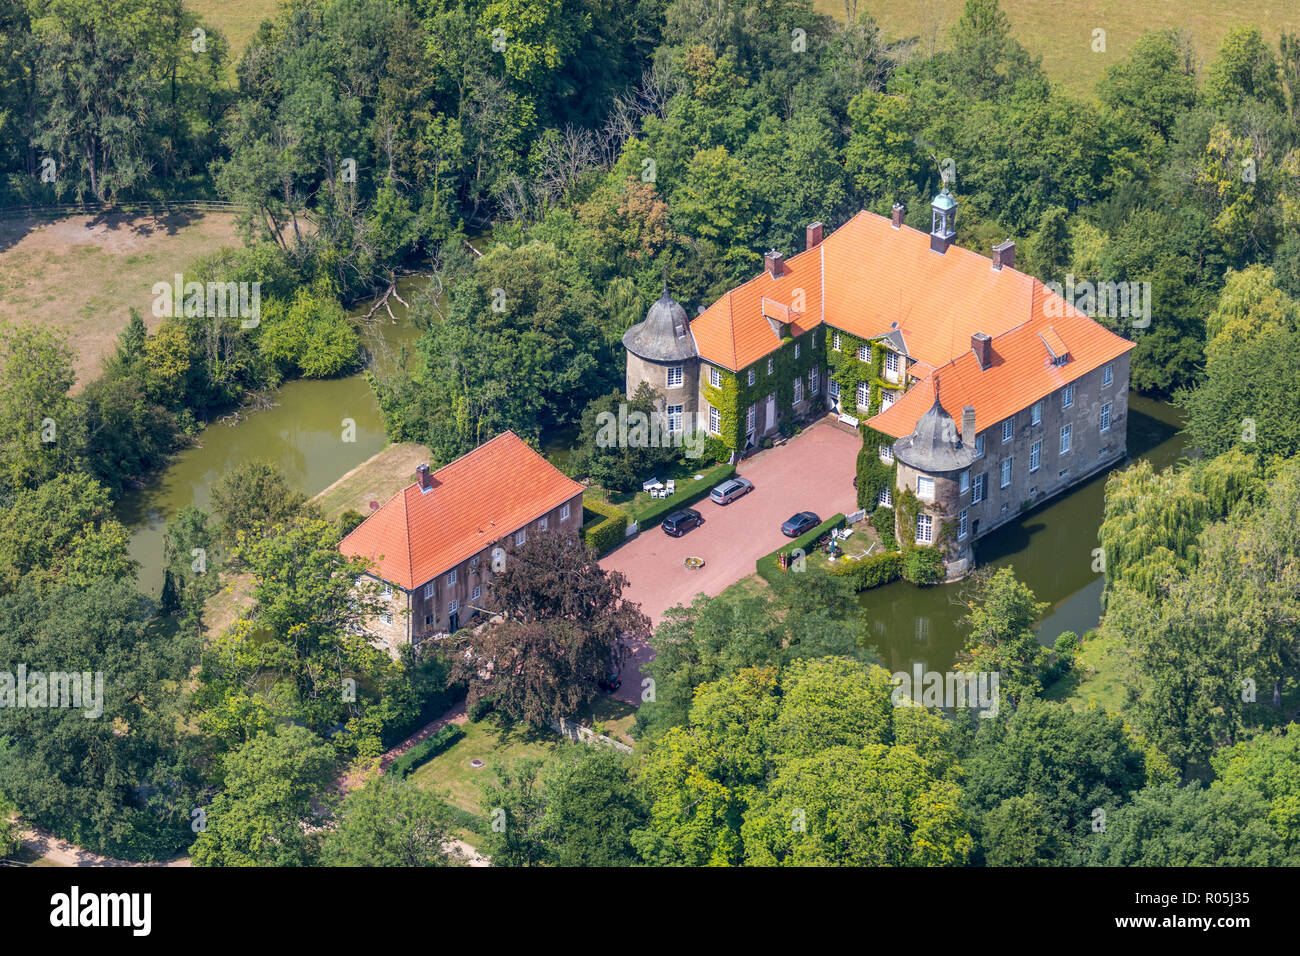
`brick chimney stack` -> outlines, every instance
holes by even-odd
[[[822,243],[824,229],[822,222],[816,222],[806,226],[806,249],[811,249]]]
[[[975,423],[975,411],[974,407],[970,405],[965,405],[962,411],[961,437],[963,445],[970,447],[974,446],[976,434]]]
[[[1015,244],[1012,240],[1008,239],[1002,243],[993,247],[993,269],[1000,270],[1004,267],[1015,268]]]
[[[768,271],[772,278],[776,279],[781,277],[783,273],[783,254],[774,249],[765,254],[765,263]]]
[[[891,220],[893,228],[898,229],[902,226],[906,207],[902,204],[896,203],[892,205],[891,216]]]
[[[990,367],[992,360],[991,338],[986,334],[981,332],[977,332],[972,335],[971,346],[980,364],[981,370],[986,370]]]
[[[416,475],[417,481],[422,493],[426,493],[432,490],[433,485],[431,477],[429,465],[426,463],[420,463],[416,469]]]

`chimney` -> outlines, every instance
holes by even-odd
[[[991,338],[986,334],[981,332],[977,332],[972,335],[971,346],[980,364],[981,370],[986,370],[991,366],[992,356]]]
[[[1015,244],[1012,240],[1008,239],[1002,243],[993,247],[992,268],[1000,271],[1004,266],[1008,268],[1015,268]]]
[[[433,486],[429,466],[427,463],[422,463],[417,466],[416,473],[416,479],[422,493],[426,493],[432,490]]]
[[[780,278],[783,272],[783,254],[772,248],[765,256],[765,265],[771,277],[775,279]]]
[[[895,203],[892,207],[891,214],[892,228],[899,229],[903,223],[904,214],[906,208],[903,204]]]
[[[974,407],[970,405],[965,405],[962,411],[961,437],[963,445],[970,447],[974,446],[976,434],[975,423],[975,411]]]
[[[812,249],[821,243],[824,231],[822,222],[816,222],[806,226],[806,249]]]

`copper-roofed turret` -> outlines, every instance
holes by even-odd
[[[650,308],[644,321],[630,327],[623,335],[623,344],[628,351],[642,359],[654,362],[671,362],[697,358],[697,352],[684,308],[672,299],[665,284],[662,295]]]
[[[936,377],[934,404],[918,421],[912,434],[898,439],[894,445],[894,453],[899,461],[918,471],[930,474],[960,471],[970,466],[976,457],[973,440],[964,442],[955,421],[942,406],[939,395],[938,382]]]

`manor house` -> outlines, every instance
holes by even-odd
[[[1013,517],[1125,457],[1130,351],[1134,344],[1106,329],[1037,279],[1015,269],[1015,243],[995,245],[991,259],[954,244],[957,203],[945,187],[933,200],[929,234],[903,224],[903,207],[896,205],[890,219],[863,211],[827,235],[819,222],[806,227],[806,250],[787,258],[775,250],[766,254],[764,272],[733,289],[692,318],[666,292],[624,336],[628,395],[644,381],[661,394],[670,430],[698,422],[740,457],[795,423],[830,412],[860,432],[894,473],[893,485],[880,491],[879,504],[892,506],[907,491],[920,502],[908,531],[919,544],[942,544],[949,578],[963,577],[973,566],[971,543]]]

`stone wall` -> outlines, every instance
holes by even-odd
[[[691,416],[701,407],[699,403],[699,359],[689,359],[676,363],[660,363],[648,361],[626,351],[626,395],[633,396],[642,381],[647,382],[665,398],[664,405],[683,405],[683,416]],[[672,388],[668,387],[668,368],[680,366],[682,370],[682,386]]]

